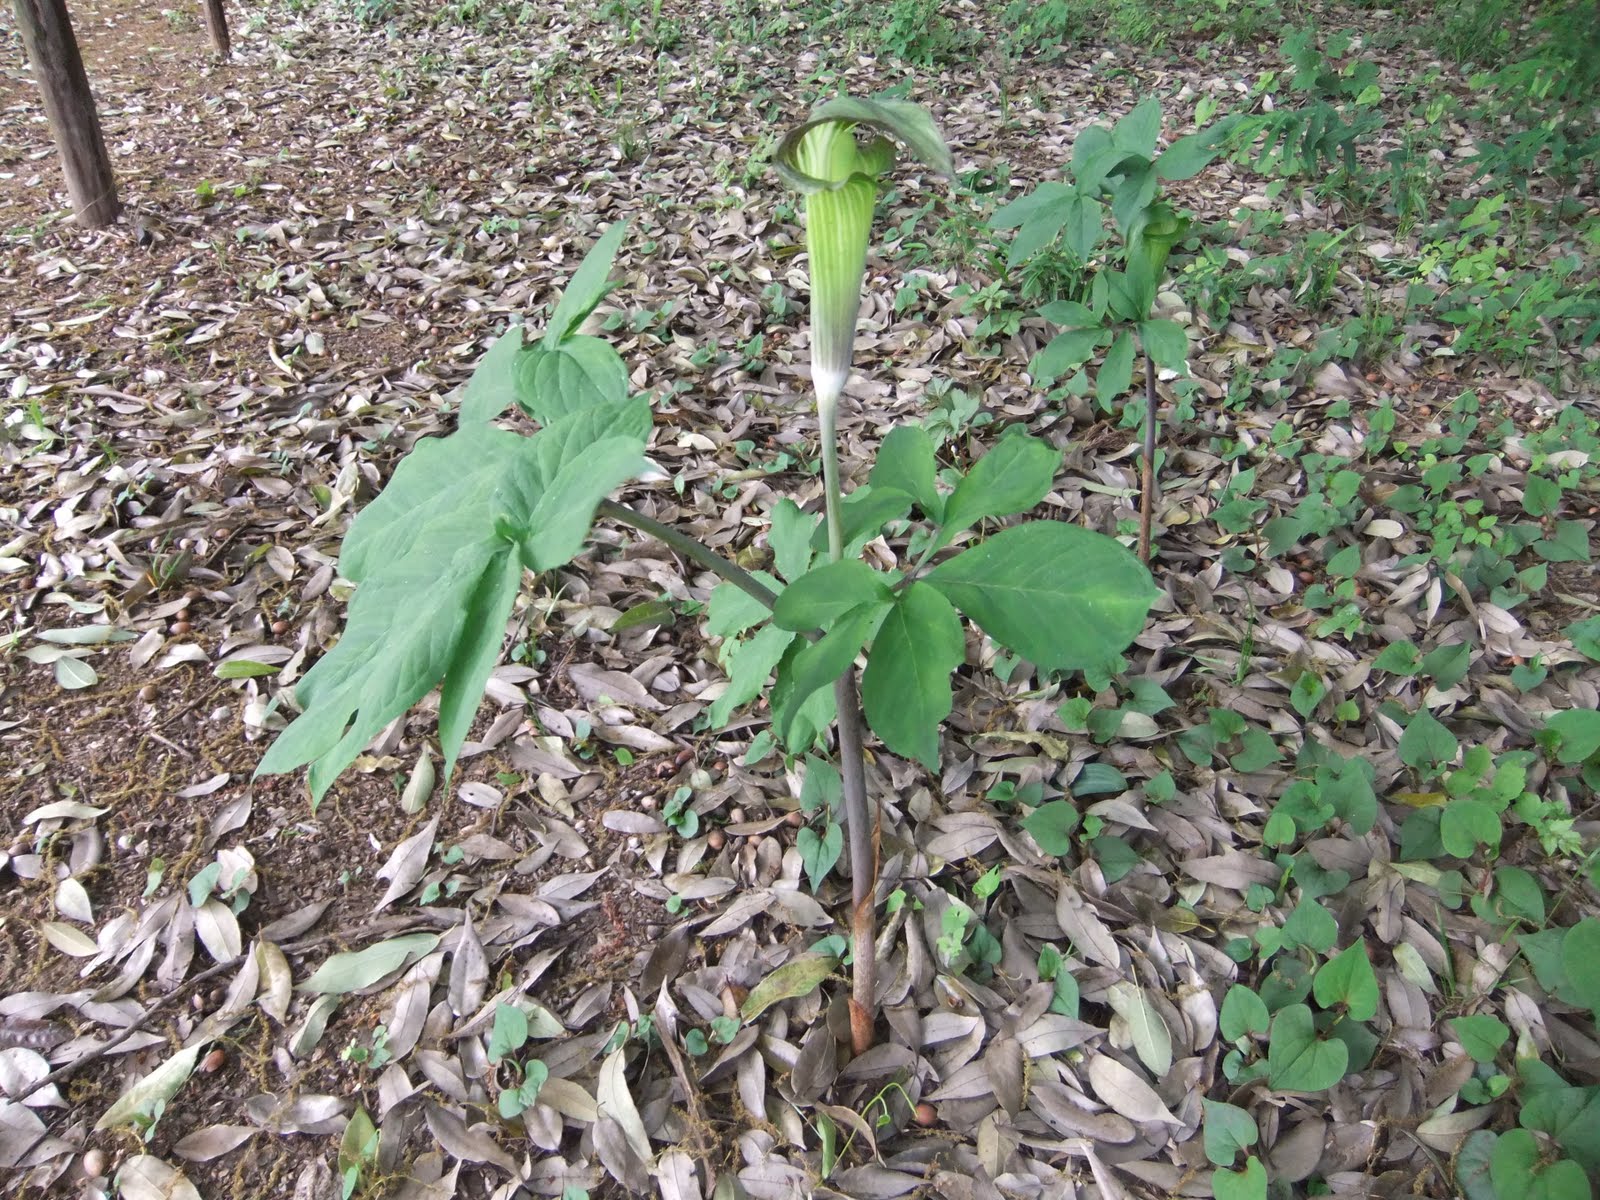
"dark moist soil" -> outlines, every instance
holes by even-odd
[[[314,902],[329,906],[305,937],[326,942],[292,961],[299,980],[327,955],[374,941],[362,935],[387,884],[373,874],[396,844],[438,813],[442,847],[481,828],[529,853],[538,847],[517,822],[437,793],[423,814],[408,816],[397,803],[403,770],[348,771],[313,813],[301,775],[250,779],[264,744],[247,741],[239,715],[240,685],[216,679],[207,664],[183,664],[161,673],[133,668],[123,646],[95,656],[98,684],[77,693],[61,690],[49,668],[17,659],[0,676],[0,722],[20,722],[0,733],[0,829],[14,850],[34,849],[21,818],[53,800],[73,799],[110,810],[96,821],[105,841],[102,864],[81,875],[97,916],[138,908],[151,862],[165,863],[165,888],[182,887],[212,856],[203,843],[217,813],[247,797],[250,819],[219,844],[247,848],[255,858],[260,885],[239,921],[246,946],[262,926]],[[378,1072],[342,1059],[340,1051],[369,1036],[393,997],[387,994],[343,1002],[313,1056],[286,1082],[270,1055],[282,1036],[254,1006],[220,1045],[222,1061],[194,1075],[145,1151],[164,1156],[181,1137],[214,1123],[241,1124],[244,1101],[257,1093],[337,1095],[376,1110]],[[625,1013],[620,988],[659,931],[666,913],[631,887],[626,867],[616,867],[582,898],[597,905],[558,932],[566,952],[531,994],[556,1012],[580,989],[601,981],[614,988],[607,1020]],[[0,992],[81,990],[76,961],[55,951],[37,934],[37,921],[54,919],[54,875],[47,869],[39,880],[19,881],[8,872],[0,896]],[[183,1163],[185,1173],[205,1196],[286,1196],[306,1162],[331,1158],[327,1137],[260,1135],[215,1163]],[[604,829],[600,819],[616,792],[604,786],[574,804],[592,853],[584,863],[553,857],[534,873],[516,878],[515,890],[533,892],[544,878],[608,862],[627,840]],[[62,1085],[63,1096],[91,1113],[109,1106],[135,1071],[147,1070],[164,1050],[95,1061]],[[183,1036],[174,1018],[216,1011],[234,975],[231,969],[184,991],[183,1002],[165,1005],[147,1027],[178,1048]],[[493,784],[512,764],[495,751],[468,759],[456,778]],[[648,787],[658,772],[676,773],[673,756],[642,760],[621,780]],[[508,865],[486,861],[467,867],[472,887],[493,883]],[[101,1145],[112,1163],[140,1148],[96,1133],[85,1148]],[[178,799],[176,793],[226,773],[228,782],[202,798]],[[132,993],[146,1005],[161,998],[151,975]],[[213,964],[199,944],[189,979]],[[397,902],[380,915],[390,921],[407,916],[408,906]],[[63,854],[71,837],[58,836],[53,842]],[[55,1014],[72,1026],[71,1009]]]

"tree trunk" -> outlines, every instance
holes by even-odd
[[[64,0],[13,0],[18,24],[59,154],[77,222],[93,229],[114,222],[119,210],[115,179],[108,157],[94,101]]]
[[[231,39],[222,0],[203,0],[203,5],[206,23],[212,44],[219,58],[225,61],[231,56]]]

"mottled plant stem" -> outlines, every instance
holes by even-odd
[[[1154,365],[1147,350],[1144,354],[1146,402],[1147,407],[1145,424],[1142,467],[1139,552],[1140,560],[1148,566],[1150,562],[1154,496],[1156,490],[1155,463],[1158,403]]]
[[[748,572],[686,535],[627,506],[608,499],[601,502],[598,510],[599,514],[652,536],[739,588],[770,610],[775,606],[777,595]]]
[[[872,1046],[876,1011],[876,921],[875,898],[878,868],[875,811],[868,798],[865,779],[861,716],[856,674],[852,666],[835,683],[839,760],[844,818],[851,866],[852,896],[852,994],[850,1006],[853,1049],[858,1055]],[[818,406],[830,562],[843,557],[842,491],[840,487],[836,434],[838,391],[827,394],[819,389]]]

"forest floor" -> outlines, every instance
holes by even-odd
[[[1401,12],[1307,7],[1304,22],[1359,37],[1326,61],[1376,67],[1359,171],[1285,180],[1241,154],[1167,190],[1195,221],[1161,304],[1190,328],[1189,374],[1164,373],[1155,612],[1118,672],[1045,674],[975,638],[935,772],[876,750],[868,779],[884,806],[883,1019],[874,1049],[850,1058],[840,975],[742,1020],[750,989],[847,929],[848,879],[808,879],[802,763],[774,750],[759,706],[717,730],[706,715],[725,678],[699,617],[716,579],[629,531],[601,523],[590,554],[527,587],[459,771],[438,779],[427,706],[389,728],[315,809],[299,776],[252,777],[295,679],[337,638],[350,590],[336,572],[342,531],[417,438],[452,429],[454,390],[514,316],[537,328],[601,230],[628,221],[616,286],[597,316],[656,410],[652,474],[626,497],[755,567],[778,499],[820,505],[798,205],[769,168],[777,137],[821,98],[901,87],[931,108],[956,156],[953,182],[904,171],[882,203],[842,425],[846,477],[859,482],[892,424],[924,419],[950,466],[974,461],[1014,422],[1054,439],[1065,458],[1044,512],[1131,540],[1138,523],[1139,406],[1029,374],[1052,330],[1035,310],[1072,289],[1080,269],[1050,249],[1010,268],[993,212],[1061,171],[1079,131],[1160,96],[1169,140],[1215,113],[1293,103],[1278,34],[1017,51],[1015,20],[962,3],[825,18],[755,0],[417,6],[281,3],[233,10],[235,57],[214,62],[196,11],[75,0],[72,12],[123,196],[119,224],[88,232],[66,221],[55,154],[13,24],[0,16],[0,1177],[0,1195],[496,1197],[607,1194],[900,1197],[1501,1196],[1515,1167],[1567,1198],[1600,1172],[1599,597],[1591,559],[1600,494],[1600,207],[1593,169],[1523,191],[1474,174],[1481,86]],[[1082,813],[1058,848],[1024,830],[1026,815],[1065,797]],[[521,1113],[504,1097],[547,1074]]]

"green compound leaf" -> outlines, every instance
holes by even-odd
[[[818,566],[785,588],[779,596],[773,611],[773,621],[778,627],[798,632],[827,628],[849,610],[873,601],[890,602],[892,595],[886,576],[857,559],[847,559]]]
[[[384,727],[443,681],[439,731],[446,774],[451,770],[494,664],[524,567],[542,571],[562,566],[581,550],[600,500],[639,469],[650,422],[648,403],[642,399],[576,411],[527,438],[482,423],[468,424],[447,438],[422,440],[400,464],[387,487],[354,520],[341,553],[340,572],[357,584],[343,636],[305,675],[294,690],[303,712],[276,740],[258,766],[258,774],[282,773],[310,764],[309,785],[314,804]]]
[[[1273,1020],[1268,1052],[1268,1078],[1272,1087],[1285,1091],[1316,1092],[1331,1088],[1343,1078],[1348,1064],[1348,1049],[1343,1042],[1318,1039],[1311,1009],[1303,1004],[1292,1004],[1281,1009]]]
[[[834,682],[848,670],[861,650],[873,636],[893,605],[886,601],[873,600],[859,606],[839,617],[831,629],[819,640],[805,645],[781,666],[771,698],[774,726],[780,738],[793,748],[798,748],[797,742],[807,740],[806,733],[795,723],[804,705],[816,692]]]
[[[879,627],[862,680],[862,700],[867,723],[892,752],[917,759],[931,770],[938,770],[938,729],[952,707],[951,673],[965,660],[965,639],[960,619],[948,600],[937,589],[918,581],[905,590]]]
[[[1102,666],[1127,647],[1142,630],[1150,607],[1159,595],[1145,567],[1122,545],[1102,535],[1063,522],[1037,521],[1010,528],[942,563],[925,578],[995,640],[1044,669],[1069,669]]]

